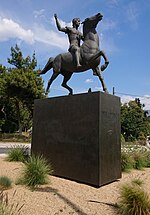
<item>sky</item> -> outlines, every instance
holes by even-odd
[[[10,66],[7,62],[7,58],[10,57],[10,48],[16,44],[20,47],[24,57],[31,56],[35,52],[37,60],[37,69],[42,69],[45,65],[50,57],[54,57],[68,50],[68,39],[66,34],[57,30],[54,19],[54,14],[56,13],[63,27],[67,26],[71,26],[71,19],[78,17],[83,21],[88,17],[91,17],[99,12],[103,14],[103,18],[96,27],[100,40],[100,49],[104,50],[110,63],[106,70],[103,73],[104,80],[110,94],[112,94],[114,87],[115,95],[121,97],[122,104],[123,103],[138,97],[145,106],[145,110],[150,110],[150,29],[149,25],[150,19],[150,0],[64,0],[20,0],[0,0],[0,65]],[[73,89],[75,94],[87,92],[90,87],[92,92],[102,90],[101,84],[96,76],[93,76],[92,69],[82,73],[74,73],[68,84]],[[61,86],[63,78],[60,74],[51,86],[49,97],[67,95],[68,91]],[[52,74],[52,69],[42,76],[44,83],[45,89],[48,81]],[[82,24],[79,30],[82,32]]]

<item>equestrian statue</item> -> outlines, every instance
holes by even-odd
[[[109,63],[104,51],[100,50],[99,41],[99,37],[96,30],[97,24],[102,20],[102,14],[100,13],[86,19],[82,22],[83,26],[83,35],[78,29],[80,23],[80,19],[75,17],[72,21],[73,27],[61,27],[60,23],[56,14],[54,15],[56,23],[58,30],[67,34],[69,41],[70,45],[67,53],[62,53],[56,56],[55,58],[51,57],[49,59],[43,70],[39,72],[39,75],[44,74],[52,68],[53,68],[53,73],[51,77],[48,82],[46,90],[46,94],[48,94],[50,86],[55,79],[61,74],[64,76],[63,83],[62,81],[62,86],[68,90],[69,94],[73,94],[73,89],[66,84],[70,79],[73,73],[85,72],[90,69],[94,70],[93,71],[93,75],[97,75],[102,85],[102,87],[104,92],[108,93],[102,74],[102,73],[107,67]],[[104,63],[100,68],[101,55],[104,59]],[[83,40],[81,47],[80,45],[80,41]]]

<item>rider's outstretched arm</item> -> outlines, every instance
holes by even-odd
[[[54,14],[55,22],[56,20],[56,25],[59,31],[65,32],[66,33],[67,32],[67,28],[61,27],[60,23],[58,19],[57,14]]]

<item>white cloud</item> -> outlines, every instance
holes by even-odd
[[[107,53],[111,53],[109,54],[116,52],[120,51],[119,50],[115,43],[113,38],[112,37],[108,37],[105,35],[101,33],[100,36],[100,40],[101,44],[100,42],[101,47],[99,47]]]
[[[6,41],[11,39],[15,39],[18,41],[24,41],[27,43],[32,44],[36,41],[39,42],[52,46],[58,47],[62,49],[63,50],[67,50],[69,46],[67,37],[66,35],[62,35],[62,37],[60,32],[56,32],[52,30],[46,30],[44,26],[34,25],[33,29],[32,30],[28,29],[27,30],[25,29],[20,25],[11,19],[3,18],[0,17],[0,41]],[[43,11],[42,9],[41,14]]]
[[[119,2],[119,0],[107,0],[108,2],[108,6],[110,7],[114,7],[118,6]]]
[[[93,83],[93,80],[91,79],[87,79],[86,78],[85,83]]]
[[[97,85],[94,89],[94,90],[99,91],[103,91],[103,88],[101,87],[97,87]]]
[[[72,23],[70,22],[68,23],[60,19],[59,20],[59,16],[58,18],[59,22],[62,28],[63,27],[67,27],[65,26],[71,27],[72,25]],[[55,26],[56,26],[55,18],[53,16],[51,19],[51,24]]]
[[[143,103],[145,105],[144,109],[146,110],[150,110],[150,95],[145,95],[141,97],[137,96],[128,96],[125,95],[121,96],[121,102],[124,103],[122,104],[127,103],[132,100],[135,100],[135,98],[139,98],[142,105]]]
[[[44,27],[44,26],[35,25],[34,28],[33,33],[34,31],[35,39],[36,41],[41,42],[45,44],[58,47],[62,49],[63,50],[67,50],[68,48],[69,47],[68,42],[66,35],[65,36],[61,36],[61,34],[53,31],[54,30],[46,30]]]
[[[102,32],[105,31],[109,31],[116,28],[117,24],[115,21],[111,20],[104,20],[100,25],[101,30]]]
[[[10,39],[14,38],[18,39],[23,40],[27,43],[31,44],[34,43],[34,37],[33,32],[29,29],[27,30],[25,29],[17,23],[12,20],[13,19],[1,18],[0,16],[0,41],[6,41]]]
[[[138,17],[139,13],[138,9],[137,4],[136,2],[130,2],[127,7],[126,16],[128,21],[129,21],[130,25],[134,31],[135,30],[138,28]]]
[[[45,9],[42,9],[40,10],[35,10],[33,13],[35,18],[44,17],[46,16],[44,15]]]

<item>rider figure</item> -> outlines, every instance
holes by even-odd
[[[80,55],[80,42],[82,38],[82,40],[84,39],[82,34],[78,29],[78,28],[80,25],[80,19],[78,18],[74,18],[72,21],[72,23],[73,27],[61,27],[60,22],[59,22],[56,14],[54,14],[54,15],[56,22],[57,27],[59,31],[65,32],[68,36],[70,45],[68,51],[73,54],[75,58],[77,68],[78,67],[82,66],[81,65],[79,61]]]

